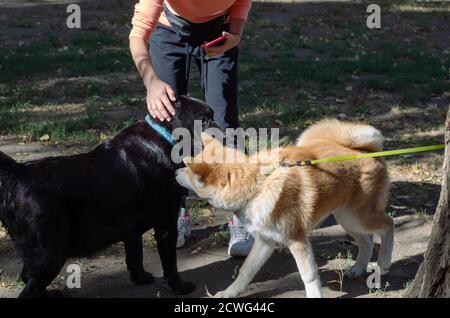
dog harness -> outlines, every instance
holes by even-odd
[[[150,127],[158,133],[167,141],[173,146],[173,145],[177,144],[177,142],[173,137],[171,133],[163,126],[153,121],[149,115],[148,114],[145,118],[146,121]]]

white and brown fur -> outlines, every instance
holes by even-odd
[[[208,200],[213,206],[233,212],[245,223],[247,228],[255,236],[255,242],[236,279],[227,289],[216,294],[216,297],[236,297],[246,288],[260,268],[271,255],[277,242],[286,245],[293,254],[306,290],[307,297],[322,297],[319,275],[307,234],[313,227],[330,214],[334,214],[337,221],[355,241],[359,249],[355,264],[347,272],[348,276],[355,277],[365,274],[372,254],[373,246],[373,234],[378,234],[381,238],[381,245],[377,262],[383,274],[390,267],[394,232],[393,221],[385,212],[389,189],[389,181],[385,161],[381,158],[371,158],[322,164],[303,167],[281,167],[278,162],[271,162],[270,152],[264,153],[259,152],[257,163],[213,163],[186,158],[185,162],[187,167],[177,170],[177,181],[182,185],[196,192],[199,196]],[[315,159],[358,154],[382,149],[382,134],[372,126],[329,120],[324,120],[307,129],[299,138],[295,146],[275,149],[281,161],[293,163],[299,160]],[[204,133],[202,138],[205,145],[221,148],[222,144]]]

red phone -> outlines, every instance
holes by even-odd
[[[225,40],[226,38],[226,37],[222,35],[221,37],[220,35],[220,37],[205,44],[204,47],[210,47],[215,45]]]

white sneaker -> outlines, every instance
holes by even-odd
[[[248,256],[253,244],[254,240],[253,236],[245,229],[245,227],[240,224],[233,219],[228,222],[230,233],[230,239],[228,249],[228,255],[234,257],[243,257]]]
[[[188,213],[185,208],[180,208],[180,211],[178,221],[178,234],[176,248],[180,248],[184,246],[187,238],[191,236],[192,229],[191,224],[190,217]]]

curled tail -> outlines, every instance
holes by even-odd
[[[383,137],[380,131],[369,125],[359,124],[341,121],[334,119],[326,119],[315,124],[302,133],[298,139],[296,144],[301,145],[306,142],[319,139],[323,139],[335,142],[345,147],[364,150],[372,152],[381,151],[382,149]]]

